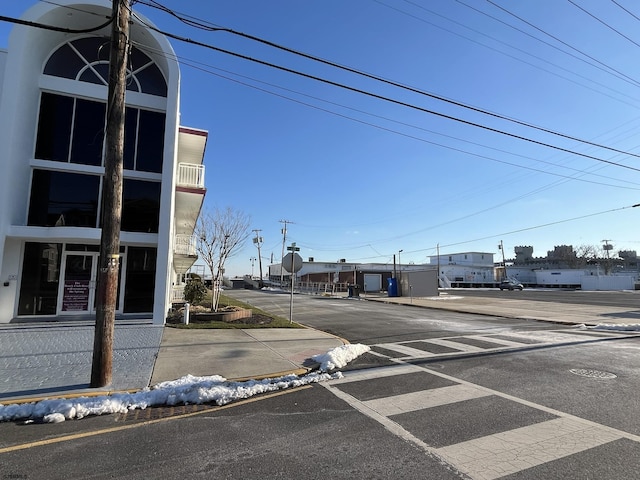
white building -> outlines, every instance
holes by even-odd
[[[439,267],[440,287],[462,286],[476,286],[493,284],[497,278],[494,269],[493,253],[479,252],[466,252],[462,253],[429,256],[429,265]]]
[[[99,251],[106,104],[110,25],[102,25],[111,14],[110,0],[59,0],[54,3],[38,2],[21,17],[25,21],[69,29],[63,32],[15,24],[6,51],[0,51],[0,203],[0,323],[74,316],[94,318],[96,277]],[[170,304],[172,289],[196,258],[193,230],[205,195],[203,158],[207,132],[178,126],[180,74],[175,55],[167,40],[132,17],[131,36],[132,46],[126,96],[125,147],[120,270],[116,318],[152,318],[154,323],[163,323]]]

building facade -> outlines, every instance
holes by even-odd
[[[64,32],[18,24],[12,29],[7,51],[0,51],[0,163],[3,173],[0,177],[0,322],[69,318],[95,318],[95,295],[101,231],[101,208],[104,171],[104,140],[111,25],[103,25],[111,15],[111,2],[100,0],[61,0],[53,4],[40,2],[24,13],[22,20],[45,26],[64,27]],[[127,80],[119,282],[116,318],[144,318],[164,324],[173,289],[197,258],[193,233],[205,194],[203,157],[207,138],[206,131],[178,126],[180,74],[175,54],[167,40],[132,17],[130,57]]]

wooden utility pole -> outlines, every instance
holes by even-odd
[[[258,253],[259,269],[259,273],[260,277],[259,282],[259,288],[262,289],[264,284],[263,283],[263,274],[261,258],[261,246],[263,242],[263,238],[259,236],[261,229],[254,229],[251,231],[255,232],[256,236],[253,240],[253,243],[256,245]]]
[[[96,297],[96,318],[91,379],[91,387],[97,388],[109,385],[112,381],[113,343],[119,267],[119,259],[122,201],[125,99],[126,85],[126,73],[129,39],[130,6],[127,0],[113,0],[110,60],[105,143],[105,174],[103,184],[102,226]]]

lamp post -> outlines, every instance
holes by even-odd
[[[251,278],[253,281],[254,275],[254,265],[256,258],[254,257],[252,257],[250,258],[252,270],[251,271]]]

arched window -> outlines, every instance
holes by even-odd
[[[108,86],[108,78],[110,47],[110,39],[106,37],[86,37],[73,40],[64,44],[51,55],[44,68],[44,74],[59,77]],[[167,83],[159,68],[149,56],[134,46],[129,56],[127,72],[127,90],[163,97],[167,97]]]

